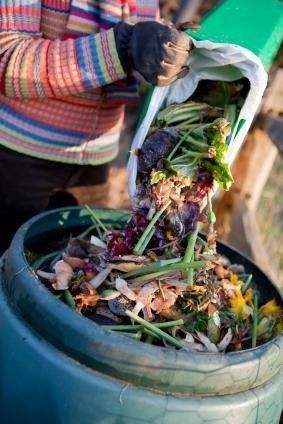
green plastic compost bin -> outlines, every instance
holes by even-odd
[[[70,424],[111,423],[216,423],[275,424],[279,422],[283,401],[283,382],[282,373],[283,351],[283,335],[261,346],[246,351],[223,354],[190,353],[148,345],[110,332],[74,311],[59,300],[44,287],[32,270],[25,257],[25,251],[46,252],[52,241],[63,242],[66,236],[82,232],[91,222],[86,212],[78,208],[44,213],[30,220],[18,230],[8,251],[1,263],[0,294],[0,377],[1,381],[0,402],[0,423],[66,423]],[[282,302],[280,295],[265,275],[249,260],[225,245],[219,244],[219,252],[225,254],[234,262],[242,263],[258,283],[263,297],[276,298],[278,302]],[[95,210],[99,218],[105,223],[125,223],[128,217],[127,211]]]

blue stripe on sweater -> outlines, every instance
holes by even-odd
[[[99,55],[97,49],[96,41],[95,40],[95,36],[91,36],[90,39],[90,49],[91,49],[93,65],[96,73],[96,77],[98,78],[99,84],[101,86],[105,85],[106,82],[105,77],[101,68],[100,63]]]
[[[83,50],[83,42],[82,38],[78,38],[76,41],[76,46],[77,58],[79,66],[80,71],[86,88],[86,91],[89,91],[93,89],[93,86],[90,80],[89,71],[85,60],[85,56]]]
[[[47,131],[52,132],[56,136],[59,134],[70,136],[73,138],[81,139],[87,135],[84,133],[80,133],[69,130],[65,130],[38,122],[29,118],[6,106],[7,105],[0,104],[0,111],[2,110],[4,111],[13,117],[15,117],[22,121],[30,124],[37,128],[46,130]],[[1,112],[0,114],[0,119],[1,117]]]

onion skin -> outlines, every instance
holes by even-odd
[[[77,257],[72,257],[67,255],[63,253],[62,258],[64,262],[71,266],[72,269],[83,267],[85,264],[86,263],[85,260]]]
[[[52,285],[55,290],[65,290],[69,288],[69,283],[70,279],[73,275],[73,270],[71,266],[62,260],[61,260],[56,263],[54,267],[56,276],[56,282]]]

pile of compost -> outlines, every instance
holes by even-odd
[[[241,103],[244,84],[236,83],[225,84],[208,83],[199,87],[194,99],[179,105],[172,105],[159,112],[152,125],[141,149],[130,152],[138,157],[137,188],[130,219],[123,228],[112,228],[102,223],[93,210],[86,206],[94,224],[78,237],[71,237],[61,253],[54,255],[52,262],[40,257],[34,265],[37,275],[51,292],[79,313],[115,332],[155,345],[201,352],[229,352],[253,348],[274,338],[283,330],[283,315],[281,306],[273,299],[264,304],[259,304],[259,287],[251,274],[247,274],[243,266],[233,264],[226,258],[217,253],[214,227],[215,219],[211,199],[216,187],[227,190],[233,181],[226,158],[229,139]],[[205,238],[198,235],[202,223],[209,229]]]

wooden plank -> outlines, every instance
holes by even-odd
[[[235,181],[229,192],[223,192],[219,194],[216,207],[216,212],[218,223],[217,230],[221,239],[227,240],[236,222],[233,217],[235,209],[238,203],[244,203],[252,212],[255,211],[257,205],[264,186],[268,177],[273,164],[277,155],[277,148],[265,132],[258,128],[256,128],[250,132],[233,165],[232,169],[234,180]]]
[[[262,270],[271,278],[281,291],[283,291],[283,281],[278,279],[278,275],[273,268],[271,259],[269,257],[264,246],[254,215],[244,203],[245,202],[240,202],[235,205],[235,210],[233,215],[232,230],[227,241],[240,250],[244,252],[255,261]]]
[[[264,96],[261,109],[261,113],[259,117],[258,122],[261,127],[268,135],[273,141],[277,147],[279,151],[283,154],[283,117],[282,119],[283,111],[283,68],[278,68],[283,51],[281,50],[278,55],[278,62],[274,64],[270,74],[270,81],[267,89]],[[280,64],[283,66],[283,63]]]
[[[266,91],[262,104],[261,113],[263,114],[267,114],[271,113],[275,115],[277,114],[283,113],[283,68],[278,68],[274,71]]]
[[[264,126],[264,130],[272,140],[280,153],[283,155],[283,118],[269,114],[265,118]]]
[[[241,195],[245,200],[248,208],[253,212],[256,208],[263,189],[268,177],[278,152],[276,147],[268,135],[262,130],[256,127],[243,147],[246,160],[242,162],[244,156],[241,156],[241,162],[236,165],[238,169],[237,173],[240,172],[242,176],[241,186],[239,186],[240,174],[235,175],[235,180]]]

